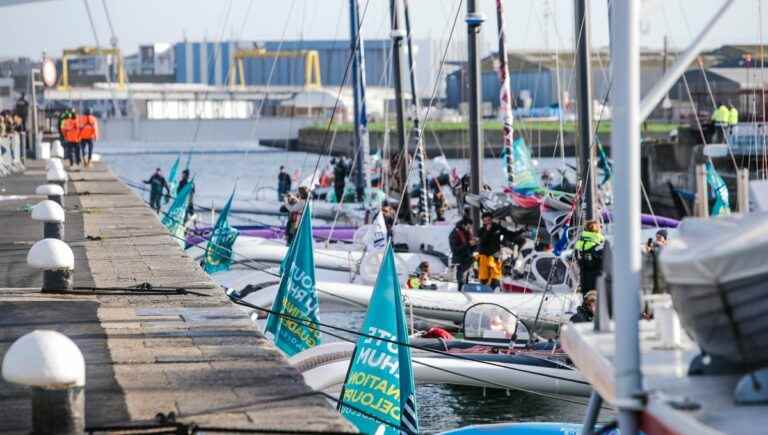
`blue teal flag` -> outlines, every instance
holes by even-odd
[[[168,187],[170,192],[172,196],[176,193],[176,189],[178,185],[177,178],[178,173],[178,169],[180,162],[180,156],[177,157],[170,169],[168,174],[167,181]]]
[[[311,207],[308,203],[304,210],[297,234],[284,260],[284,266],[277,294],[272,307],[272,312],[290,316],[293,318],[285,318],[278,315],[270,314],[267,320],[266,331],[272,333],[275,345],[287,355],[292,356],[302,351],[320,344],[320,331],[300,321],[318,323],[318,298],[315,286],[315,266],[313,254],[313,243],[311,217]]]
[[[162,219],[162,223],[169,231],[173,235],[179,240],[180,244],[184,244],[184,238],[186,231],[185,221],[184,220],[188,204],[190,194],[193,188],[194,180],[191,180],[175,197],[170,207]]]
[[[418,433],[418,422],[415,399],[415,388],[410,347],[387,342],[369,336],[379,337],[399,343],[410,343],[392,246],[388,244],[376,282],[362,329],[363,335],[358,340],[343,391],[340,404],[340,411],[360,432],[372,434],[383,428],[385,434]]]
[[[232,247],[239,234],[238,230],[232,227],[229,223],[229,217],[231,206],[235,193],[234,189],[225,206],[219,215],[215,226],[211,234],[206,250],[203,266],[204,271],[210,274],[215,272],[229,270],[232,263],[233,256]]]
[[[613,171],[613,166],[606,154],[603,145],[598,141],[597,145],[598,157],[597,167],[603,170],[603,179],[599,182],[600,186],[604,185],[611,179]]]
[[[513,143],[512,149],[513,157],[513,168],[514,190],[519,193],[526,194],[533,194],[541,189],[536,171],[533,164],[530,152],[523,138],[519,136]],[[506,176],[506,147],[502,152],[501,159],[505,174]]]
[[[725,181],[716,171],[712,162],[706,162],[706,172],[707,182],[711,190],[710,196],[714,199],[714,204],[710,213],[711,215],[716,216],[727,215],[731,212],[730,208],[729,195]]]

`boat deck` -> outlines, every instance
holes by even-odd
[[[229,428],[294,431],[313,430],[334,432],[355,430],[320,396],[314,395],[299,373],[255,327],[247,313],[232,304],[218,287],[169,235],[154,213],[101,163],[84,172],[70,172],[69,192],[65,197],[65,240],[72,248],[75,258],[74,286],[83,287],[79,291],[65,294],[40,293],[41,272],[26,265],[26,254],[33,243],[41,239],[41,224],[31,220],[27,207],[45,198],[33,195],[36,186],[45,183],[45,162],[31,161],[24,173],[0,179],[0,213],[3,229],[0,233],[0,358],[17,338],[36,329],[56,330],[70,337],[80,348],[86,361],[86,426],[93,428],[151,421],[157,413],[173,413],[183,423]],[[31,389],[0,381],[0,433],[26,433],[31,427]],[[152,294],[118,290],[146,282],[156,286],[191,289],[192,294]],[[11,193],[23,197],[10,199]]]
[[[649,397],[641,421],[643,431],[648,434],[741,434],[768,433],[768,406],[737,406],[733,398],[733,391],[741,376],[687,376],[689,364],[699,352],[698,346],[683,333],[681,347],[676,349],[664,349],[657,335],[655,321],[640,321],[641,368],[644,388]],[[616,335],[612,332],[595,332],[592,323],[584,324],[570,324],[563,327],[561,338],[563,346],[584,376],[607,403],[615,404],[614,368],[613,363]]]

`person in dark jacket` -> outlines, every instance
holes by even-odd
[[[451,260],[456,269],[456,278],[459,291],[461,291],[464,284],[468,282],[469,273],[473,265],[475,248],[477,242],[472,235],[472,227],[473,223],[471,219],[463,218],[456,225],[449,236],[449,243],[452,255]]]
[[[284,166],[280,166],[280,170],[278,176],[278,184],[277,189],[278,197],[278,201],[282,202],[286,194],[291,191],[291,187],[292,181],[290,175],[285,171]]]
[[[490,213],[483,213],[483,224],[480,228],[478,234],[479,243],[478,246],[478,278],[482,284],[495,288],[499,285],[502,277],[500,256],[502,239],[505,243],[512,243],[520,247],[526,242],[522,235],[526,230],[509,231],[499,224],[494,222]]]
[[[194,213],[194,201],[195,187],[193,183],[191,189],[188,199],[188,202],[185,214],[184,220],[185,224]],[[190,181],[190,173],[188,169],[184,169],[182,172],[182,175],[177,187],[175,194],[178,196],[183,189]]]
[[[596,312],[597,294],[595,290],[590,291],[584,296],[582,304],[577,308],[577,312],[569,320],[573,323],[589,322],[593,321]]]
[[[339,158],[336,162],[334,169],[334,190],[337,204],[342,202],[345,188],[345,180],[348,174],[348,168],[343,159],[344,158]]]
[[[166,180],[163,176],[160,168],[156,168],[155,172],[148,180],[144,180],[143,183],[150,185],[150,206],[157,213],[159,213],[161,208],[161,201],[164,189],[169,196],[170,192],[168,184]]]
[[[22,130],[26,131],[26,124],[28,116],[29,108],[29,102],[26,100],[24,91],[22,92],[19,99],[17,101],[15,107],[15,114],[19,116],[21,119]]]

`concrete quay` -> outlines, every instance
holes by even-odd
[[[100,162],[88,170],[69,173],[68,192],[64,199],[66,216],[64,240],[71,246],[75,257],[74,291],[67,293],[40,293],[42,273],[26,265],[26,256],[30,246],[42,238],[41,223],[32,220],[27,207],[46,198],[33,195],[37,186],[45,183],[45,162],[28,161],[26,172],[0,179],[0,359],[17,338],[34,330],[55,330],[71,338],[83,353],[86,365],[85,408],[86,427],[95,429],[154,420],[158,413],[175,413],[177,421],[226,428],[296,431],[355,432],[322,396],[314,395],[301,376],[255,327],[246,312],[231,303],[219,288],[167,233],[155,214]],[[0,380],[0,433],[29,433],[32,425],[30,389]],[[156,287],[186,288],[194,293],[154,294],[117,290],[147,282]],[[114,432],[106,428],[96,432]]]

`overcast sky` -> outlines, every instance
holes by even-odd
[[[138,45],[155,42],[175,42],[183,39],[198,40],[240,39],[247,40],[286,39],[336,39],[348,37],[347,0],[104,0],[108,6],[120,47],[128,54],[135,52]],[[49,2],[35,3],[0,8],[0,57],[24,55],[38,58],[43,49],[58,57],[63,48],[95,44],[95,39],[88,18],[84,2],[88,1],[93,14],[100,45],[109,45],[110,33],[101,0],[55,0]],[[509,47],[514,48],[571,50],[573,42],[572,0],[507,0],[505,4]],[[661,47],[663,35],[668,34],[673,46],[683,47],[704,25],[724,0],[643,0],[642,45],[650,47]],[[762,31],[758,11],[763,0],[738,0],[708,38],[706,46],[715,47],[725,43],[759,43]],[[450,23],[460,4],[460,0],[410,0],[413,8],[414,33],[417,38],[447,39]],[[363,29],[366,38],[383,38],[387,36],[388,0],[367,0],[370,2]],[[607,22],[606,1],[593,0],[593,46],[607,46]],[[495,31],[495,0],[479,0],[481,10],[489,19],[483,30],[486,51],[491,49]],[[466,40],[466,26],[460,21],[454,38],[458,41]],[[463,20],[465,5],[459,19]]]

